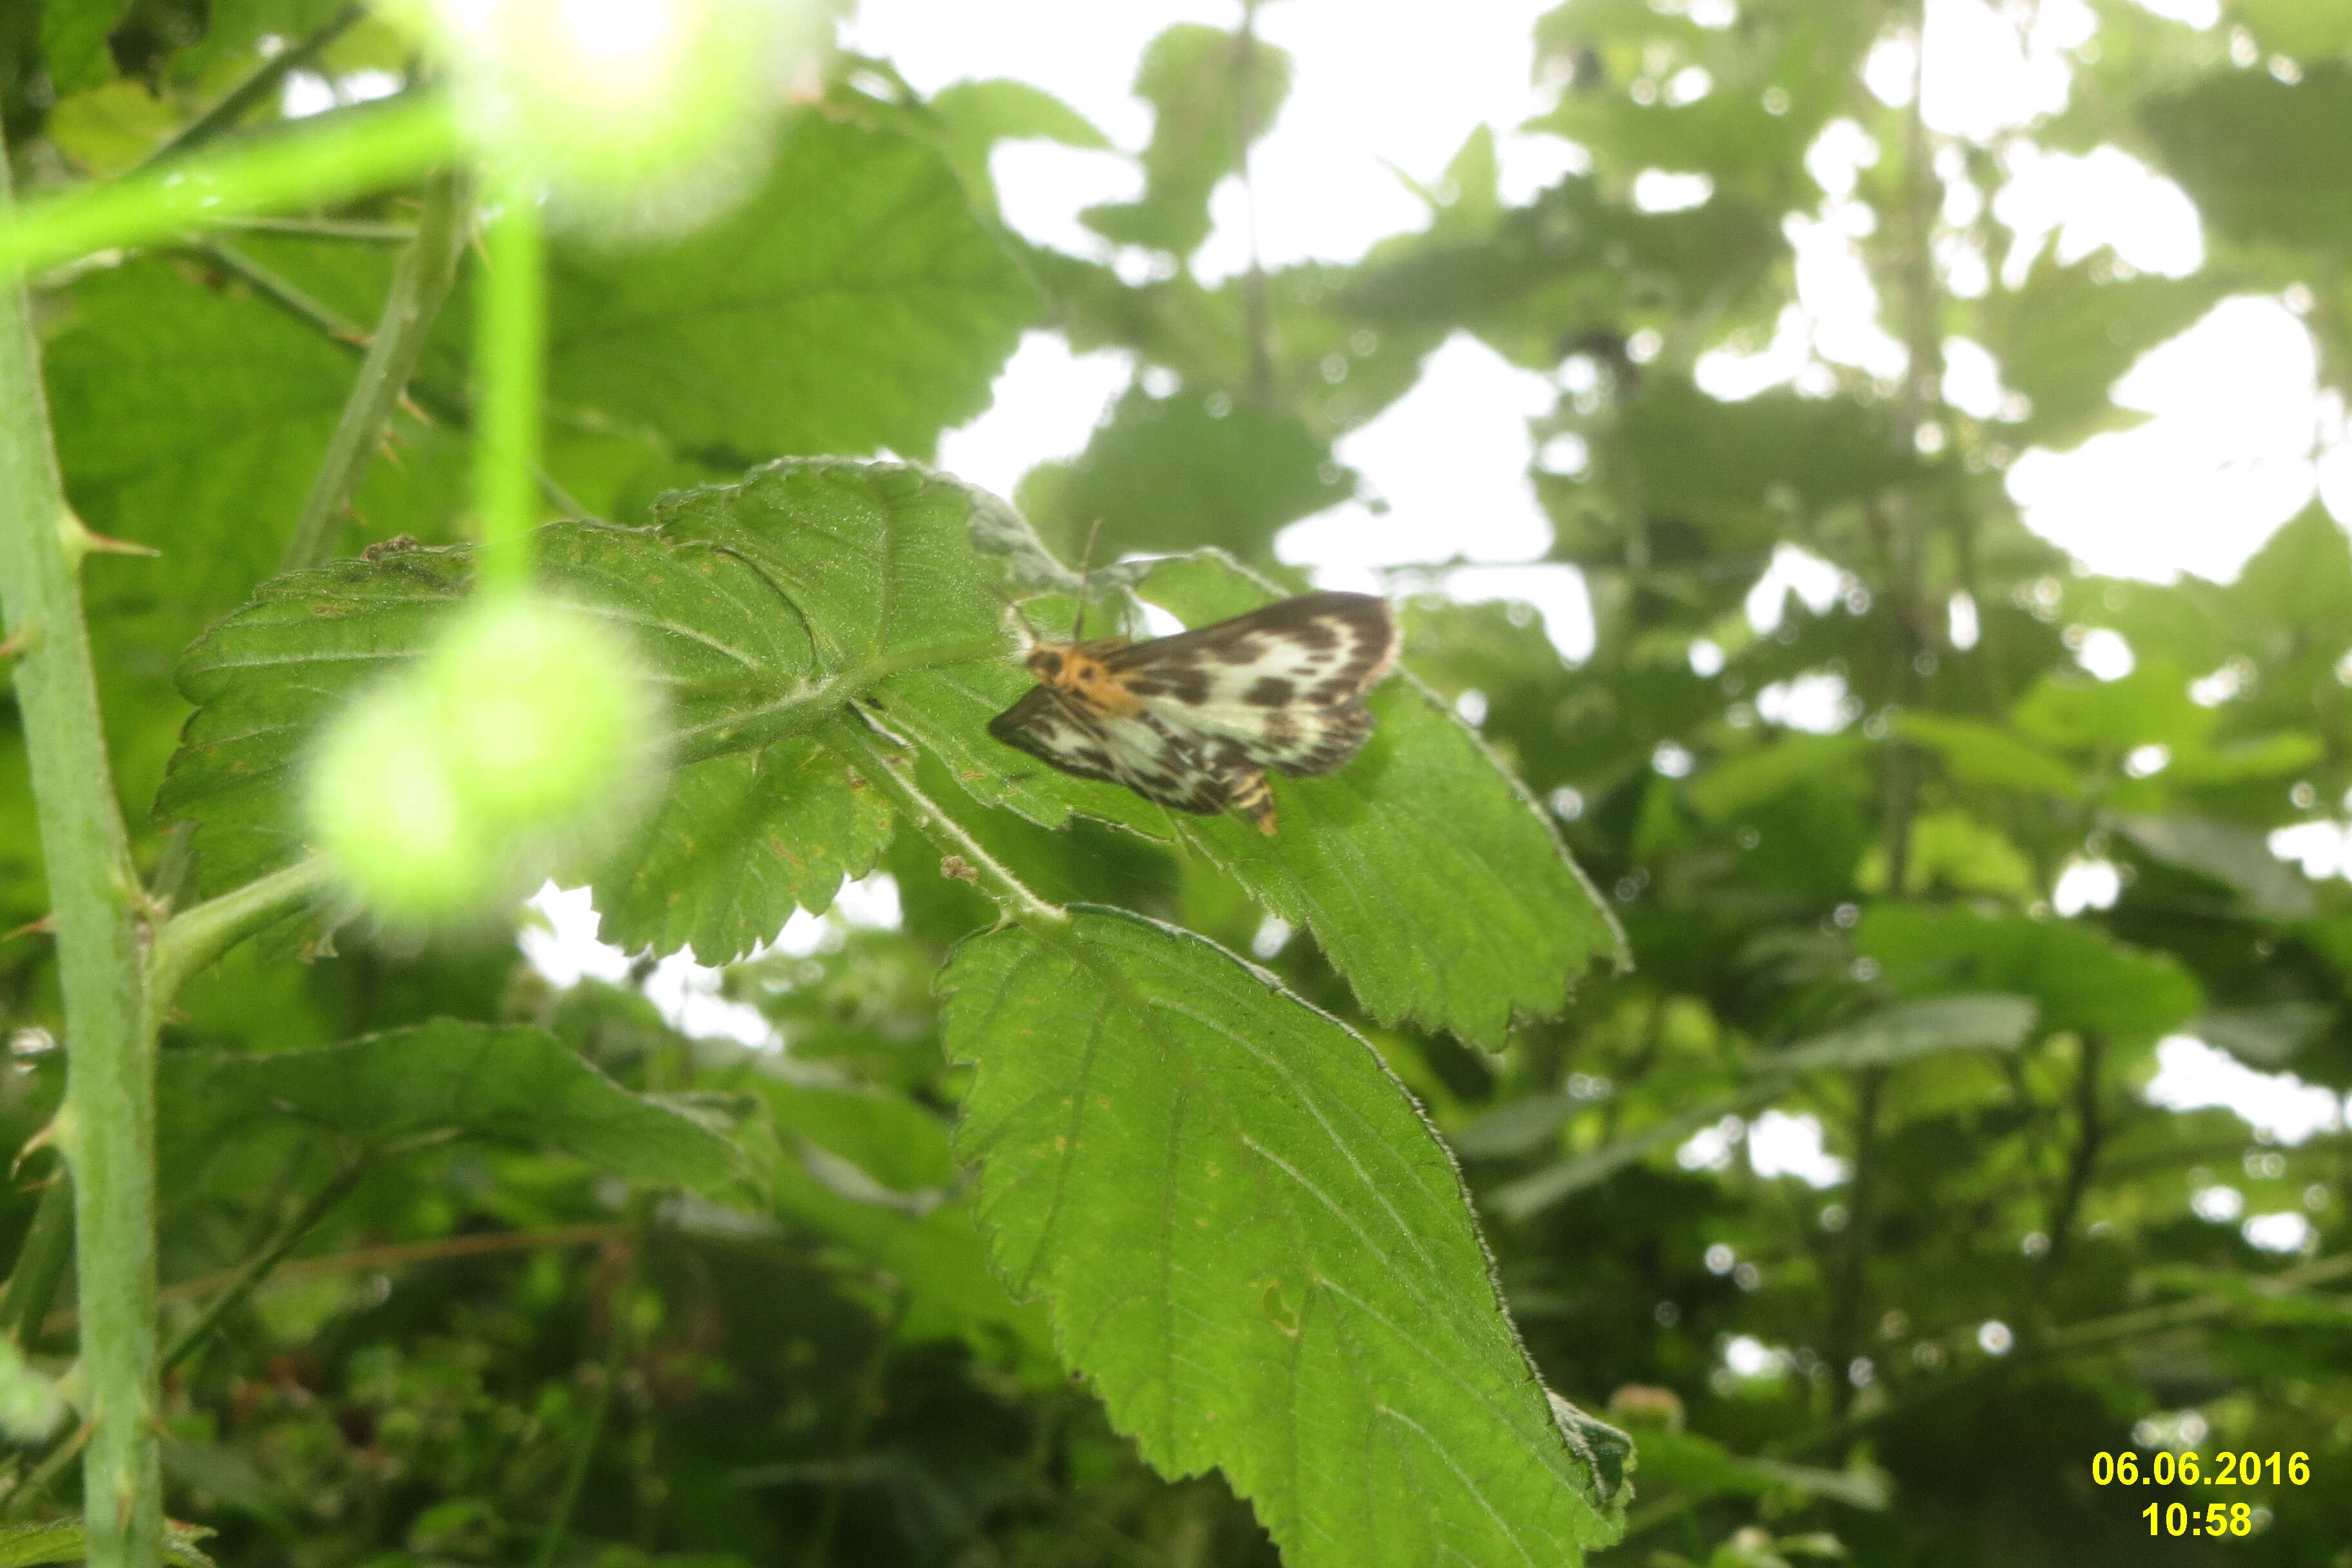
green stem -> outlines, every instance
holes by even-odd
[[[186,126],[141,164],[142,170],[180,156],[231,129],[276,92],[285,77],[307,67],[365,14],[362,5],[348,5],[301,42],[268,60],[205,112]]]
[[[446,100],[419,96],[315,126],[111,181],[83,185],[37,203],[0,228],[0,279],[37,272],[109,247],[152,245],[220,222],[291,206],[332,204],[401,183],[448,160],[458,145],[455,120]]]
[[[458,254],[466,243],[466,225],[459,216],[463,204],[457,179],[446,176],[428,184],[415,238],[401,254],[366,354],[280,564],[284,572],[319,565],[334,553],[344,508],[362,479],[413,373],[428,332],[453,283]]]
[[[586,1422],[569,1461],[558,1503],[544,1533],[535,1568],[552,1568],[583,1491],[588,1471],[608,1420],[614,1389],[625,1367],[625,1341],[616,1313],[599,1384]]]
[[[29,1347],[39,1334],[71,1255],[73,1226],[73,1197],[70,1173],[61,1166],[41,1195],[35,1215],[9,1275],[5,1299],[0,1299],[0,1331],[21,1347]]]
[[[977,884],[1007,917],[1043,933],[1057,931],[1069,925],[1068,911],[1040,898],[983,847],[970,833],[919,788],[900,761],[880,744],[871,729],[855,715],[845,715],[835,723],[828,734],[835,746],[861,761],[859,774],[886,795],[919,831],[975,874]]]
[[[544,239],[536,188],[511,167],[498,170],[492,193],[497,209],[487,226],[483,275],[478,292],[474,495],[483,542],[478,580],[487,592],[518,591],[528,583],[530,558],[530,531],[534,521],[533,483],[540,451],[545,353]]]
[[[0,601],[7,635],[26,641],[14,673],[52,904],[69,1068],[58,1142],[74,1171],[86,1410],[94,1428],[85,1467],[89,1562],[98,1568],[148,1568],[163,1550],[160,1475],[154,1434],[156,1301],[152,1039],[143,1032],[139,918],[142,899],[113,787],[78,578],[78,561],[49,428],[29,303],[21,283],[0,285]],[[0,247],[20,239],[27,228],[14,222],[5,144],[0,148]]]
[[[368,247],[400,247],[414,242],[417,230],[411,225],[352,219],[252,217],[224,221],[218,227],[229,233],[248,233],[298,239],[352,244]]]
[[[189,976],[238,942],[310,899],[330,880],[326,861],[314,857],[258,879],[221,896],[176,913],[153,931],[148,954],[146,991],[150,1033],[159,1028],[165,1010]]]
[[[221,268],[245,283],[267,301],[347,349],[363,352],[369,340],[362,328],[289,279],[223,240],[211,239],[191,246],[191,255]]]
[[[347,1161],[271,1239],[237,1269],[224,1290],[209,1303],[198,1319],[173,1341],[161,1357],[160,1371],[168,1373],[204,1343],[228,1315],[237,1308],[317,1224],[356,1186],[368,1167],[366,1160],[355,1158]]]

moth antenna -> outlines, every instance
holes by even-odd
[[[1001,584],[989,584],[989,591],[999,600],[1003,611],[1001,622],[1009,621],[1021,634],[1024,650],[1041,640],[1035,627],[1027,617],[1024,601]]]
[[[1098,517],[1091,526],[1081,556],[1078,576],[1079,584],[1076,612],[1070,638],[1073,643],[1081,640],[1084,616],[1088,597],[1091,556],[1098,538],[1101,521]]]

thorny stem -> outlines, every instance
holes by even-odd
[[[172,916],[152,932],[147,961],[148,1026],[151,1032],[160,1028],[164,1010],[188,977],[238,942],[310,899],[330,879],[327,861],[314,856]]]
[[[163,1539],[155,1416],[155,1221],[152,1037],[143,1032],[139,889],[108,758],[78,574],[79,557],[50,434],[29,303],[20,281],[0,282],[0,605],[8,635],[29,637],[14,672],[52,907],[65,1017],[68,1079],[57,1141],[73,1168],[84,1347],[84,1408],[93,1426],[85,1466],[89,1561],[98,1568],[146,1568],[160,1558]],[[23,234],[13,219],[5,143],[0,150],[0,237]]]
[[[282,560],[282,572],[319,565],[334,553],[346,505],[362,479],[410,379],[431,327],[451,287],[467,231],[458,181],[447,174],[428,184],[415,239],[399,256],[377,326]]]
[[[194,247],[194,253],[235,274],[261,298],[340,347],[366,358],[373,351],[373,340],[358,326],[244,253],[216,240]],[[415,404],[433,418],[464,432],[472,430],[474,413],[462,399],[419,379],[406,387]],[[535,469],[535,481],[547,503],[567,517],[587,517],[591,512],[543,469]]]

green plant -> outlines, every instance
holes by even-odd
[[[2022,529],[2000,478],[2016,453],[2115,424],[2114,377],[2231,291],[2298,289],[2331,377],[2346,318],[2327,121],[2352,41],[2315,5],[2249,5],[2229,23],[2294,68],[2252,74],[2229,40],[2105,3],[2065,110],[2005,134],[2054,147],[2121,142],[2182,182],[2205,213],[2211,261],[2183,279],[2048,258],[1973,295],[1936,258],[2001,237],[1979,201],[1999,157],[1869,93],[1857,68],[1911,10],[1758,1],[1725,27],[1678,9],[1574,0],[1536,34],[1561,96],[1542,126],[1592,159],[1522,205],[1503,199],[1494,133],[1471,133],[1412,232],[1362,259],[1194,277],[1211,197],[1280,111],[1291,62],[1243,25],[1171,28],[1137,79],[1157,118],[1140,195],[1087,221],[1161,268],[1148,279],[1024,242],[998,217],[989,153],[1004,139],[1107,140],[1034,86],[996,80],[919,96],[879,60],[827,60],[775,126],[698,144],[721,173],[570,165],[597,137],[520,139],[498,108],[505,68],[334,5],[47,3],[0,29],[0,110],[26,193],[0,237],[0,585],[14,682],[0,769],[0,1006],[20,1035],[0,1114],[26,1184],[0,1208],[23,1389],[58,1373],[78,1416],[24,1447],[0,1509],[58,1515],[81,1445],[85,1524],[24,1522],[23,1553],[327,1563],[1553,1562],[1608,1549],[1739,1563],[1814,1553],[2139,1559],[2137,1508],[2093,1486],[2090,1457],[2147,1434],[2346,1461],[2340,1135],[2274,1148],[2221,1110],[2167,1111],[2137,1093],[2176,1031],[2322,1084],[2345,1079],[2346,890],[2292,874],[2263,842],[2352,786],[2340,666],[2352,637],[2352,549],[2316,508],[2284,527],[2233,585],[2100,581]],[[1430,350],[1462,330],[1562,384],[1537,492],[1595,605],[1596,652],[1570,666],[1524,607],[1406,597],[1407,657],[1366,753],[1331,778],[1283,783],[1276,837],[1046,771],[984,733],[1024,689],[1007,605],[1067,625],[1079,541],[1103,519],[1102,604],[1203,623],[1302,586],[1272,536],[1359,488],[1334,447],[1408,392]],[[1853,197],[1908,370],[1721,400],[1698,386],[1703,354],[1761,341],[1791,297],[1784,215],[1820,205],[1803,154],[1842,117],[1876,139]],[[1034,469],[1013,504],[920,463],[1040,326],[1150,365],[1076,457]],[[652,963],[556,992],[515,960],[504,911],[544,871],[592,890],[606,942],[718,967],[782,1048],[691,1037],[648,1000]],[[2246,1553],[2296,1563],[2344,1528],[2337,1492],[2273,1486]],[[1823,1191],[1731,1157],[1771,1116],[1811,1116],[1846,1167]],[[268,105],[290,69],[399,72],[396,99],[284,125]],[[1783,543],[1844,574],[1837,598],[1756,631],[1742,601]],[[894,879],[901,920],[768,945],[872,872]],[[1982,342],[2021,404],[1969,416],[1940,384],[1947,338]],[[2225,1187],[2253,1214],[2304,1214],[2305,1259],[2189,1209]],[[1759,693],[1810,677],[1852,700],[1815,734],[1758,713]],[[2070,864],[2114,868],[2114,902],[2056,919],[2050,891]],[[1645,212],[1631,193],[1648,169],[1706,173],[1700,205]],[[455,804],[404,826],[368,791],[421,776]],[[2132,672],[2096,681],[2069,656],[2096,628],[2129,641]],[[587,622],[613,631],[549,680],[518,673]]]

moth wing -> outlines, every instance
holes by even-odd
[[[1190,741],[1146,711],[1129,718],[1108,714],[1071,700],[1053,689],[1040,685],[989,723],[991,735],[1073,775],[1120,784],[1158,804],[1196,815],[1214,815],[1225,809],[1234,793],[1232,769],[1214,755],[1219,744],[1207,737]]]
[[[1150,710],[1170,722],[1236,742],[1248,763],[1292,775],[1328,773],[1349,759],[1371,732],[1374,718],[1361,699],[1395,667],[1400,639],[1391,607],[1377,595],[1328,592],[1297,596],[1207,626],[1112,651],[1104,662]]]

